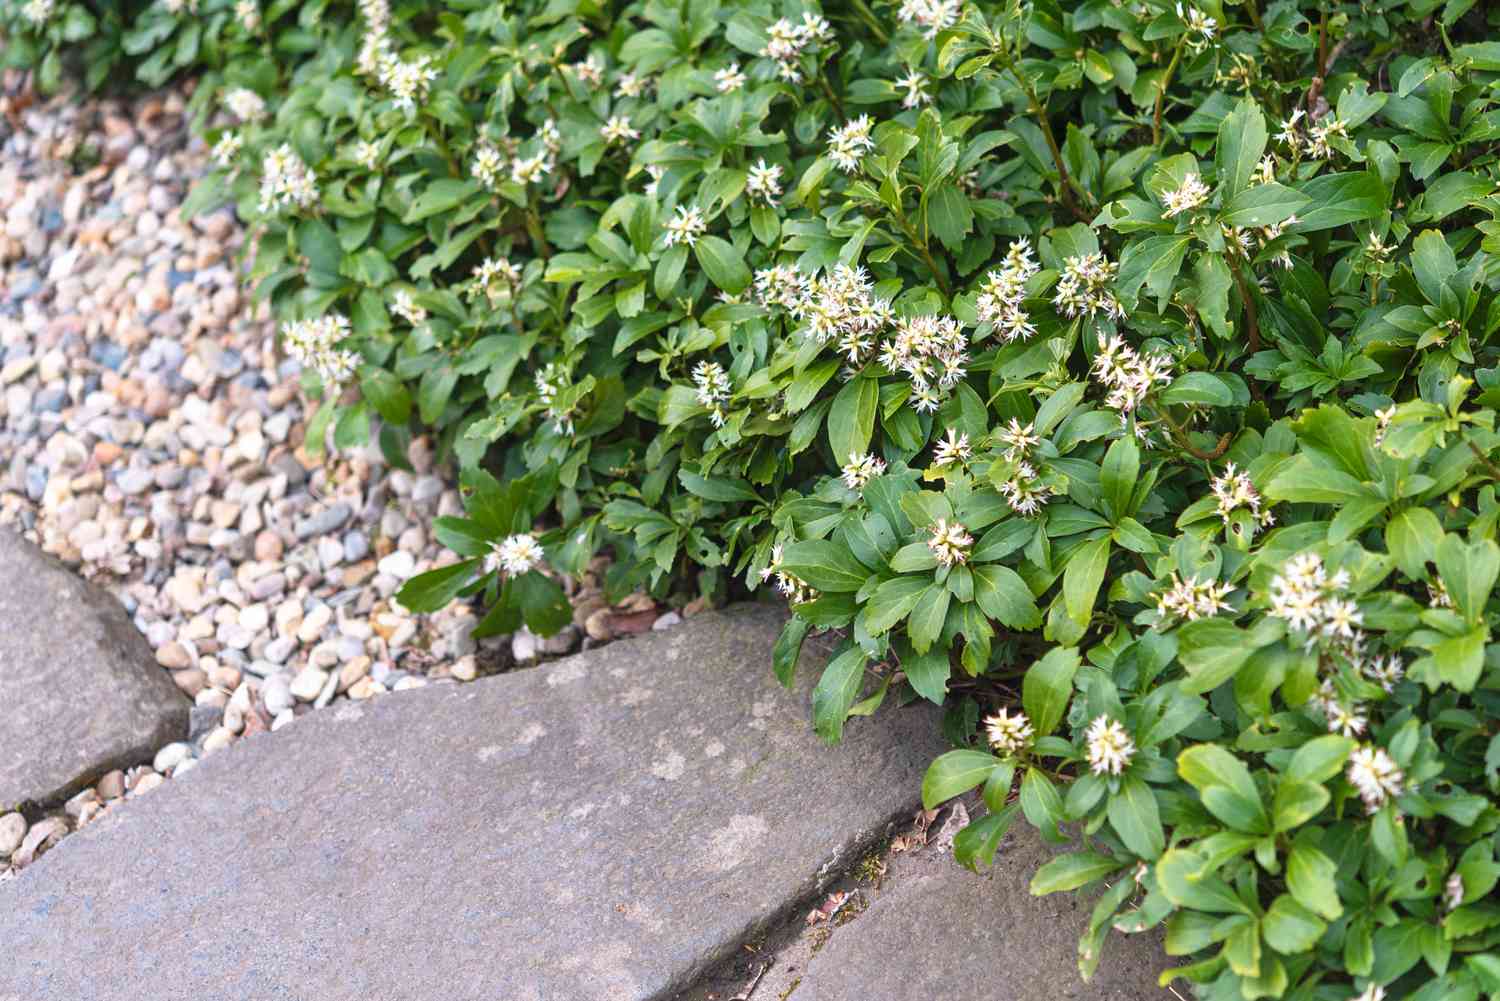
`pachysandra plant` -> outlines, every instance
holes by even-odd
[[[559,580],[608,552],[607,590],[681,601],[773,590],[793,606],[772,666],[790,685],[808,632],[834,629],[842,640],[812,689],[813,727],[829,741],[889,700],[940,702],[952,750],[935,760],[922,790],[930,806],[977,788],[984,805],[954,844],[966,864],[987,864],[1018,816],[1069,848],[1037,872],[1033,890],[1093,895],[1078,966],[1092,974],[1110,933],[1163,928],[1176,979],[1207,999],[1474,999],[1499,992],[1500,658],[1493,651],[1500,390],[1500,183],[1500,17],[1472,2],[985,2],[978,0],[418,3],[414,0],[100,8],[12,0],[0,7],[8,59],[55,84],[71,43],[99,37],[99,67],[134,54],[148,83],[186,67],[202,74],[192,100],[218,168],[195,191],[195,210],[231,203],[258,231],[250,273],[317,405],[309,445],[377,442],[399,464],[413,434],[431,434],[462,471],[467,514],[434,525],[458,560],[405,586],[400,600],[419,611],[465,596],[486,605],[481,631],[556,630],[570,619]]]

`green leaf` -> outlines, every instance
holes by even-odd
[[[1311,739],[1303,743],[1293,755],[1287,767],[1286,776],[1291,779],[1304,782],[1322,783],[1342,771],[1349,755],[1357,745],[1353,739],[1334,734],[1330,734]]]
[[[998,758],[987,752],[968,750],[954,750],[941,755],[929,766],[922,783],[922,800],[925,809],[930,809],[984,783],[994,768],[1002,764]]]
[[[1024,580],[1014,571],[1007,567],[995,564],[972,566],[975,600],[984,614],[1013,629],[1033,629],[1041,624],[1041,612]]]
[[[827,430],[829,444],[837,464],[841,465],[850,461],[851,457],[861,457],[867,453],[871,441],[879,398],[879,381],[872,378],[856,378],[845,384],[835,398],[828,417]]]
[[[1116,524],[1124,517],[1132,513],[1131,500],[1138,482],[1140,467],[1140,452],[1133,436],[1115,439],[1106,453],[1100,473],[1100,480],[1106,512]]]
[[[1285,777],[1277,787],[1272,806],[1272,815],[1275,832],[1281,833],[1299,826],[1316,816],[1330,800],[1330,794],[1322,785]]]
[[[1207,372],[1196,371],[1186,373],[1176,379],[1157,395],[1161,402],[1174,405],[1187,404],[1204,404],[1220,407],[1228,407],[1234,404],[1234,393],[1219,377]]]
[[[1077,889],[1117,872],[1129,864],[1121,860],[1091,852],[1080,852],[1060,855],[1048,861],[1037,870],[1030,883],[1030,892],[1037,896]]]
[[[1271,181],[1245,189],[1231,199],[1224,209],[1222,220],[1227,225],[1242,227],[1263,227],[1281,223],[1294,215],[1311,202],[1308,195]]]
[[[976,868],[976,864],[988,865],[993,863],[994,856],[1004,836],[1009,830],[1019,809],[1019,804],[1013,803],[1004,806],[998,811],[968,825],[955,836],[953,844],[954,859],[971,870]]]
[[[1173,905],[1211,913],[1236,914],[1248,913],[1248,909],[1223,880],[1208,870],[1206,860],[1194,850],[1182,848],[1174,848],[1166,851],[1156,863],[1157,880],[1163,894]]]
[[[951,673],[950,657],[946,648],[937,648],[902,659],[901,668],[913,690],[922,697],[941,706],[947,694],[947,683]]]
[[[1022,682],[1022,706],[1032,724],[1036,738],[1051,735],[1062,719],[1072,695],[1074,677],[1082,661],[1076,648],[1055,647],[1027,669]]]
[[[1264,116],[1256,102],[1247,97],[1241,99],[1220,125],[1215,155],[1217,175],[1225,200],[1231,199],[1247,187],[1265,150],[1268,134]]]
[[[781,566],[816,589],[828,592],[854,592],[862,586],[871,573],[846,548],[828,540],[809,540],[790,543],[784,547]]]
[[[883,582],[867,604],[865,611],[865,626],[872,635],[879,635],[889,630],[908,615],[932,585],[930,577],[900,576]]]
[[[862,685],[867,656],[858,646],[850,646],[829,662],[813,692],[812,707],[815,732],[827,743],[834,744],[841,740],[845,721]]]
[[[1095,602],[1107,568],[1110,551],[1110,541],[1106,536],[1083,543],[1072,555],[1065,570],[1063,592],[1069,617],[1080,626],[1086,626],[1090,620]]]
[[[1312,950],[1326,929],[1326,924],[1317,915],[1288,895],[1282,894],[1275,899],[1262,920],[1262,933],[1267,944],[1284,955],[1294,955]]]
[[[417,222],[429,217],[454,208],[464,200],[482,188],[477,181],[442,178],[430,183],[413,202],[403,221],[408,223]]]
[[[1110,824],[1127,848],[1143,859],[1153,860],[1159,857],[1165,847],[1165,835],[1161,822],[1155,795],[1145,781],[1130,774],[1122,780],[1118,792],[1110,796],[1107,810]]]
[[[918,602],[908,621],[908,635],[913,646],[918,653],[924,653],[934,645],[942,635],[944,624],[952,595],[945,586],[933,584]]]
[[[1247,767],[1227,749],[1215,744],[1199,744],[1184,750],[1178,757],[1178,771],[1182,778],[1198,790],[1205,807],[1218,818],[1235,830],[1257,834],[1268,833],[1270,826],[1259,793]]]
[[[1466,546],[1458,535],[1446,535],[1437,546],[1435,560],[1439,574],[1456,608],[1471,623],[1477,623],[1483,619],[1485,606],[1500,571],[1500,546],[1488,538]]]
[[[1369,170],[1321,175],[1299,186],[1299,190],[1313,206],[1300,216],[1298,222],[1290,228],[1292,232],[1305,233],[1328,229],[1373,218],[1387,209],[1389,195],[1379,176]]]
[[[695,255],[708,277],[716,286],[732,295],[739,295],[751,281],[751,274],[743,259],[743,255],[728,242],[716,236],[704,236],[698,238],[693,247]]]
[[[1288,890],[1297,901],[1310,911],[1330,920],[1336,920],[1343,912],[1336,884],[1337,866],[1322,852],[1308,845],[1299,844],[1293,847],[1287,861],[1286,880]]]
[[[791,688],[804,641],[811,624],[799,617],[794,616],[786,623],[773,648],[773,670],[776,678],[785,688]]]
[[[398,425],[405,425],[410,417],[412,405],[410,394],[405,384],[390,373],[375,366],[365,365],[359,369],[360,391],[386,421]]]
[[[402,605],[413,612],[434,612],[446,606],[470,583],[479,567],[479,560],[471,559],[446,566],[411,578],[401,587],[396,596]]]

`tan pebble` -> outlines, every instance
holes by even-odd
[[[183,670],[175,671],[172,676],[174,681],[182,692],[189,697],[196,697],[204,688],[208,681],[208,677],[204,671],[197,668],[190,668]]]
[[[125,791],[125,776],[121,770],[117,769],[106,774],[95,787],[99,797],[103,800],[112,800],[121,798]]]
[[[227,747],[234,742],[235,736],[227,727],[221,726],[214,729],[203,741],[202,749],[204,754],[211,754]]]
[[[215,687],[231,691],[235,690],[240,685],[242,676],[241,671],[236,668],[227,666],[219,666],[210,671],[209,680]]]
[[[144,795],[162,785],[166,779],[161,775],[153,771],[140,777],[130,791],[132,797]]]
[[[461,681],[473,681],[477,676],[477,659],[472,655],[466,655],[455,661],[450,668],[450,672],[453,677]]]
[[[340,669],[338,691],[342,693],[348,691],[351,686],[368,674],[371,664],[371,659],[365,655],[350,660]]]
[[[182,644],[172,641],[159,648],[156,652],[156,658],[159,664],[169,669],[184,669],[193,665],[193,657]]]

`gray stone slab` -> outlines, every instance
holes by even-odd
[[[800,691],[787,694],[770,677],[770,652],[784,613],[747,605],[529,670],[458,686],[434,686],[321,710],[276,733],[254,736],[72,836],[0,891],[0,990],[29,1000],[229,998],[322,1001],[622,1001],[667,997],[800,900],[896,818],[915,810],[923,770],[940,747],[933,707],[908,707],[853,721],[841,746],[828,750],[811,733],[806,702],[815,671],[805,663]]]
[[[1034,897],[1028,892],[1031,875],[1054,852],[1020,819],[997,853],[994,866],[976,874],[958,865],[948,851],[929,851],[894,866],[887,883],[861,915],[835,931],[810,963],[789,1001],[871,1001],[875,999],[960,998],[970,1001],[1173,1001],[1180,998],[1155,985],[1158,972],[1170,965],[1157,935],[1110,933],[1100,967],[1087,984],[1077,971],[1077,939],[1087,926],[1093,903],[1068,893]]]
[[[9,806],[57,801],[110,769],[142,763],[162,745],[186,735],[190,704],[156,662],[148,644],[133,626],[119,602],[105,590],[83,580],[6,528],[0,528],[0,713],[0,812]]]

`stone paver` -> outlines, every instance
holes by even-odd
[[[744,606],[527,671],[457,686],[432,686],[365,703],[335,706],[210,758],[180,780],[99,819],[0,889],[0,991],[35,1001],[107,996],[114,1000],[210,997],[418,1001],[620,1001],[667,997],[812,890],[891,820],[914,810],[921,774],[940,746],[933,709],[913,706],[853,721],[841,746],[827,750],[811,734],[806,701],[818,665],[804,664],[799,692],[784,693],[769,675],[770,651],[784,612]]]
[[[5,528],[0,528],[0,707],[0,810],[19,804],[54,801],[114,767],[130,766],[150,757],[161,744],[186,734],[190,703],[156,665],[151,650],[113,596],[79,578]]]
[[[1170,964],[1158,936],[1109,934],[1101,964],[1088,984],[1077,973],[1077,940],[1087,924],[1093,903],[1065,893],[1034,898],[1027,887],[1034,872],[1053,852],[1034,831],[1019,820],[996,854],[994,866],[977,875],[959,866],[947,851],[931,851],[894,866],[888,885],[856,920],[836,930],[809,964],[790,1001],[871,1001],[877,999],[958,998],[976,1001],[1173,1001],[1174,995],[1156,985],[1156,974]]]

